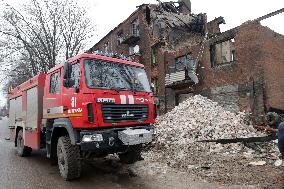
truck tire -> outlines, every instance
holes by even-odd
[[[16,141],[17,143],[17,155],[21,157],[30,156],[31,152],[32,152],[32,148],[25,146],[24,147],[24,143],[23,130],[22,129],[18,132]]]
[[[129,148],[126,152],[120,153],[118,153],[118,155],[120,159],[121,162],[127,164],[132,164],[138,161],[143,160],[143,158],[141,156],[141,147],[135,146],[133,147],[129,147]]]
[[[58,139],[57,148],[58,165],[59,169],[61,175],[66,181],[75,179],[80,177],[81,173],[81,168],[80,151],[78,146],[74,145],[72,145],[69,137],[67,136],[63,136]]]

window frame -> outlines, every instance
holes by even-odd
[[[211,67],[213,68],[222,66],[226,65],[230,65],[236,62],[237,60],[236,50],[235,45],[235,37],[231,37],[223,40],[218,41],[210,45],[210,59]],[[230,60],[225,62],[223,60],[222,62],[223,52],[223,46],[222,44],[230,41],[232,44],[233,42],[233,48],[230,48]],[[220,56],[221,61],[219,62],[217,62],[217,56],[218,58],[217,51],[217,45],[221,45],[220,50]]]
[[[109,41],[107,41],[105,42],[103,48],[104,46],[104,52],[106,52],[110,53],[111,51],[111,45]]]
[[[172,65],[169,66],[170,70],[169,68],[169,73],[173,73],[181,71],[184,71],[186,67],[187,69],[192,68],[196,68],[197,60],[192,56],[193,55],[189,53],[187,54],[186,54],[179,56],[175,58],[174,59]],[[191,61],[195,61],[196,62],[195,65],[189,66]],[[186,61],[188,61],[188,64],[186,64]]]
[[[153,77],[152,79],[151,77],[151,87],[153,87],[153,91],[152,91],[154,95],[157,95],[158,93],[158,89],[159,85],[158,78],[157,77]]]
[[[136,36],[136,37],[140,36],[140,32],[139,21],[139,19],[138,18],[134,19],[131,23],[131,34],[132,36]]]
[[[140,55],[140,46],[137,44],[133,46],[129,46],[129,56]]]
[[[56,71],[50,74],[49,89],[49,94],[54,94],[52,95],[59,94],[60,94],[61,90],[60,83],[61,85],[61,74],[60,70],[56,70]],[[58,91],[52,92],[51,88],[52,86],[52,77],[57,74],[58,74],[59,74],[58,81]]]
[[[122,44],[124,39],[124,35],[123,31],[119,31],[118,33],[117,31],[117,41],[118,45],[121,45]]]
[[[154,47],[152,47],[151,50],[151,64],[152,66],[156,66],[158,63],[158,49]]]
[[[75,79],[77,78],[73,77],[75,78],[72,77],[73,70],[74,72],[74,67],[77,66],[79,67],[79,74],[78,83],[78,87],[80,87],[80,82],[82,74],[81,73],[81,69],[80,62],[78,61],[76,62],[71,64],[72,70],[71,76],[70,79],[73,79],[74,79],[74,85],[69,87],[70,88],[75,88],[76,86],[76,82],[75,84],[76,80]]]

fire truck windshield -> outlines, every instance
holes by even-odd
[[[117,63],[113,62],[109,62],[102,60],[93,59],[89,59],[84,61],[85,74],[87,86],[90,88],[97,88],[119,90],[123,90],[139,92],[151,92],[150,86],[144,69],[137,67],[125,64]]]

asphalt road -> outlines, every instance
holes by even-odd
[[[42,188],[47,189],[51,188],[64,189],[76,189],[80,188],[89,189],[99,188],[97,189],[122,188],[128,189],[133,188],[144,188],[142,189],[150,188],[141,183],[137,183],[136,175],[132,175],[122,171],[115,171],[111,165],[105,165],[105,167],[96,167],[90,164],[85,165],[83,170],[82,177],[78,180],[70,182],[64,181],[59,174],[57,166],[52,166],[46,157],[44,151],[38,152],[32,152],[31,157],[18,157],[13,143],[5,140],[4,138],[8,136],[7,123],[7,117],[0,121],[0,189],[35,189]]]
[[[18,157],[12,141],[6,141],[4,138],[8,136],[7,122],[8,118],[3,118],[0,122],[0,189],[55,189],[134,189],[193,189],[197,188],[202,189],[229,188],[228,186],[224,187],[204,182],[196,181],[187,174],[165,169],[158,163],[152,163],[145,161],[138,162],[135,165],[129,166],[119,164],[117,160],[101,160],[98,162],[93,162],[84,164],[82,176],[80,179],[70,182],[64,181],[59,174],[57,166],[52,166],[49,160],[45,156],[44,151],[34,152],[33,151],[31,157]],[[241,187],[231,187],[234,188],[243,188]]]

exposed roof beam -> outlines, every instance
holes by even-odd
[[[271,17],[284,12],[284,8],[283,8],[281,9],[280,9],[276,11],[270,13],[260,17],[254,20],[257,21],[262,21],[263,20]]]

